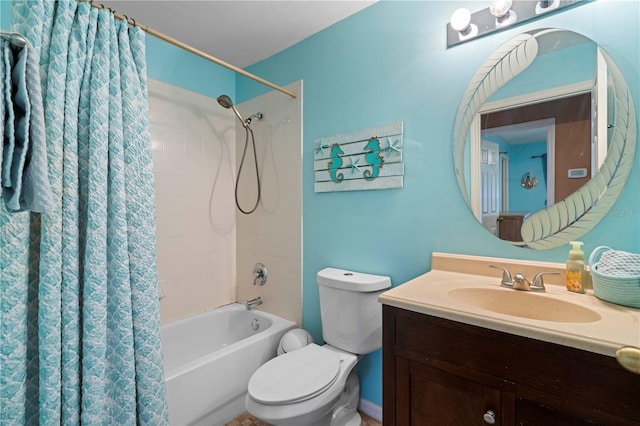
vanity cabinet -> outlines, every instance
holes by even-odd
[[[640,376],[632,374],[619,366],[614,358],[551,343],[505,333],[394,307],[383,304],[383,422],[384,426],[474,425],[491,424],[507,426],[512,425],[640,425]]]

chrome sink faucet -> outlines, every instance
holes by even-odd
[[[544,285],[543,276],[546,275],[560,275],[556,272],[544,272],[538,273],[534,278],[532,283],[521,273],[516,273],[512,280],[511,274],[508,269],[492,265],[489,265],[490,267],[502,270],[503,272],[501,283],[502,287],[510,288],[516,290],[542,292],[547,291]]]
[[[263,302],[262,298],[263,297],[259,296],[257,298],[251,299],[246,302],[246,310],[250,310],[254,308],[254,307],[262,304]]]

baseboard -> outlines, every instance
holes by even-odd
[[[370,401],[364,399],[360,399],[358,409],[362,412],[374,419],[378,421],[382,422],[382,406],[376,404]]]

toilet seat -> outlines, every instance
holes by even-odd
[[[259,368],[250,379],[248,386],[248,393],[255,401],[267,405],[281,405],[304,401],[313,398],[327,390],[338,378],[340,371],[340,357],[333,351],[314,344],[310,344],[300,349],[272,359]]]

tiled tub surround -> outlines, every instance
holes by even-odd
[[[161,321],[165,323],[236,301],[235,276],[235,205],[233,199],[233,176],[235,172],[235,116],[218,106],[216,100],[150,79],[149,84],[150,112],[156,198],[158,263],[161,297]]]
[[[245,215],[236,209],[237,227],[237,300],[241,303],[258,296],[263,297],[263,304],[257,308],[301,324],[302,308],[302,174],[302,82],[298,81],[284,87],[297,93],[298,97],[294,99],[277,92],[270,92],[243,103],[237,106],[244,118],[258,112],[263,114],[262,120],[253,120],[251,126],[254,132],[260,172],[262,199],[256,211],[250,215]],[[253,152],[250,144],[240,178],[239,191],[239,201],[244,210],[252,208],[255,202],[256,190]],[[263,286],[254,286],[252,270],[257,262],[264,264],[268,270],[268,282]],[[236,119],[236,163],[240,162],[245,141],[245,132]]]

